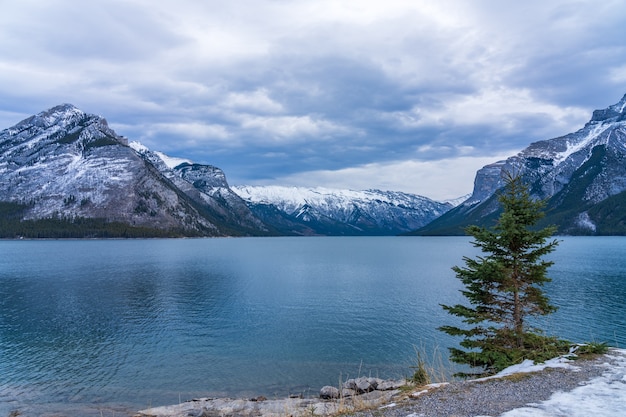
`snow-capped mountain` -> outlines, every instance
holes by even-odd
[[[403,233],[423,226],[452,208],[452,204],[436,202],[425,197],[405,193],[374,190],[359,191],[334,189],[273,186],[232,186],[233,191],[246,201],[253,212],[267,224],[286,234],[363,235],[390,235]]]
[[[167,165],[172,160],[161,154],[153,153],[139,145],[129,146],[128,141],[111,130],[104,118],[83,112],[70,104],[64,104],[40,113],[0,132],[0,201],[10,205],[11,215],[18,220],[59,219],[71,223],[77,219],[104,219],[107,223],[116,222],[137,228],[165,231],[167,235],[195,235],[210,236],[252,234],[263,234],[268,230],[248,209],[241,199],[229,191],[223,172],[214,167],[186,164],[173,168]]]
[[[579,131],[560,137],[533,143],[518,154],[507,159],[485,166],[477,172],[472,196],[459,206],[432,223],[419,233],[440,234],[461,233],[464,225],[471,224],[487,224],[495,218],[499,207],[494,194],[504,185],[502,172],[511,172],[522,175],[528,184],[534,197],[547,200],[545,224],[556,224],[561,234],[626,234],[626,99],[626,94],[619,102],[604,109],[594,111],[590,121]]]
[[[252,213],[242,199],[231,190],[224,173],[221,169],[211,165],[196,164],[189,160],[169,156],[157,151],[152,151],[138,142],[131,142],[130,146],[143,158],[157,168],[159,172],[194,201],[205,209],[201,211],[210,210],[212,216],[225,225],[224,228],[232,233],[242,228],[247,229],[248,234],[266,234],[270,232],[267,226]]]
[[[396,234],[420,227],[451,208],[451,203],[438,203],[423,197],[395,192],[310,189],[298,189],[283,187],[238,187],[235,193],[230,187],[222,170],[214,166],[198,164],[151,150],[137,142],[131,142],[115,133],[102,117],[86,113],[69,104],[63,104],[42,112],[0,132],[0,174],[3,180],[0,184],[0,231],[2,236],[16,236],[30,226],[22,221],[36,221],[53,220],[56,228],[84,227],[85,219],[98,219],[103,225],[99,231],[80,231],[79,236],[189,235],[194,236],[270,235],[337,235]],[[50,236],[49,231],[28,234],[35,236]],[[51,236],[67,236],[63,232]]]
[[[452,207],[456,207],[468,200],[472,195],[472,193],[470,193],[465,195],[457,197],[452,199],[444,200],[443,203],[447,203],[451,205]]]

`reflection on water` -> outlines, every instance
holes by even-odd
[[[124,415],[124,411],[186,400],[196,396],[250,396],[316,392],[323,385],[336,385],[339,379],[364,374],[385,377],[408,375],[416,344],[441,350],[458,342],[435,329],[452,320],[439,305],[464,302],[459,293],[460,285],[450,267],[462,263],[461,256],[477,254],[467,238],[279,238],[229,239],[0,242],[0,416],[16,409],[38,414],[44,411],[61,411],[66,415]],[[552,256],[556,263],[549,273],[555,280],[546,287],[552,300],[561,309],[541,323],[548,331],[573,340],[596,340],[626,346],[626,261],[624,257],[625,238],[566,238]]]

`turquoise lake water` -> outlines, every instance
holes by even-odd
[[[323,385],[337,385],[339,380],[364,374],[388,378],[410,375],[417,346],[447,356],[447,348],[459,342],[436,330],[441,324],[459,324],[439,306],[464,301],[451,266],[462,265],[462,257],[479,254],[466,237],[322,237],[318,238],[277,238],[146,240],[0,241],[0,416],[17,409],[30,416],[56,412],[65,415],[121,416],[149,406],[173,404],[196,397],[315,395]],[[550,258],[556,262],[545,290],[560,310],[540,323],[548,333],[578,341],[604,341],[624,348],[626,340],[626,237],[566,237]]]

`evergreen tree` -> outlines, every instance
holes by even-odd
[[[537,231],[533,227],[543,215],[544,202],[532,200],[527,187],[520,177],[509,174],[505,177],[506,186],[499,198],[503,211],[495,227],[491,230],[475,226],[467,227],[466,232],[474,238],[473,245],[487,255],[472,259],[464,256],[465,267],[452,267],[466,288],[462,292],[472,306],[457,305],[451,306],[441,305],[450,314],[461,317],[468,327],[442,326],[440,330],[451,335],[464,337],[460,344],[465,350],[450,347],[451,361],[482,368],[481,374],[495,373],[524,359],[544,360],[557,355],[567,346],[567,342],[542,335],[540,330],[530,327],[526,320],[530,316],[546,315],[556,311],[540,287],[551,279],[545,274],[552,263],[541,259],[554,250],[559,241],[546,242],[557,229],[551,226]]]

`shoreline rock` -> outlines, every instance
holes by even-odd
[[[353,379],[349,379],[342,384],[341,390],[333,386],[325,386],[320,389],[320,398],[328,400],[353,397],[374,391],[384,391],[397,390],[404,386],[409,385],[408,380],[383,380],[379,378],[363,377]]]
[[[408,380],[384,380],[376,378],[362,377],[348,380],[342,384],[341,391],[338,387],[326,386],[320,389],[319,397],[304,398],[300,395],[279,399],[268,399],[262,396],[249,399],[215,398],[200,398],[174,405],[156,407],[139,411],[134,417],[223,417],[230,416],[253,417],[298,417],[308,415],[329,415],[382,405],[388,402],[400,393],[400,387],[408,385]]]

